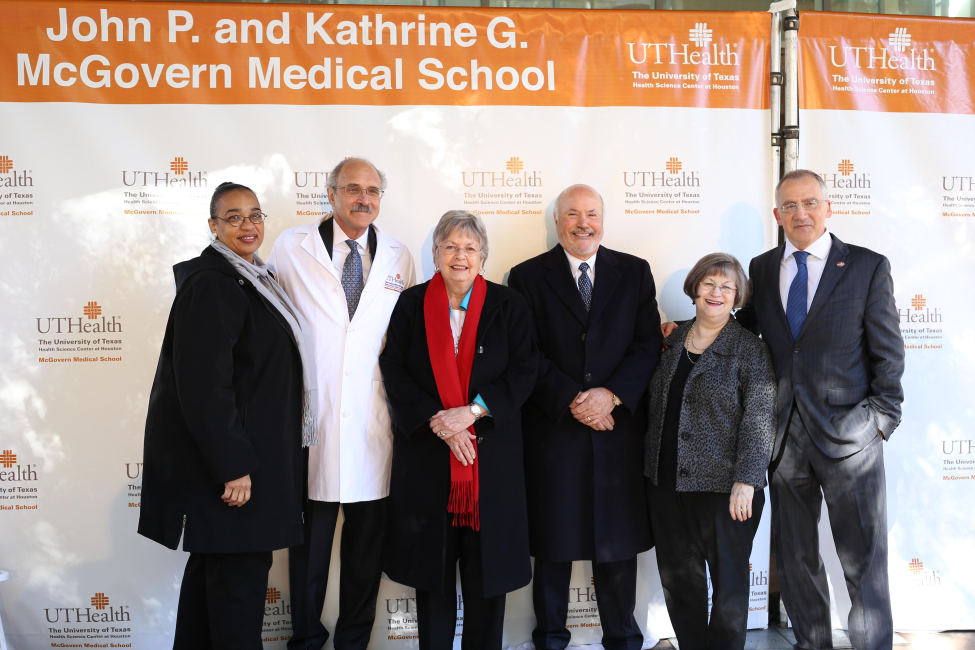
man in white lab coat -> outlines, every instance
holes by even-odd
[[[288,550],[293,630],[288,649],[320,650],[330,635],[320,621],[325,598],[333,540],[339,508],[344,516],[340,550],[339,616],[333,633],[336,650],[366,650],[374,622],[381,571],[380,566],[393,443],[390,416],[378,363],[390,315],[402,291],[415,283],[414,261],[407,247],[374,226],[387,180],[375,166],[362,158],[348,158],[339,163],[328,176],[327,189],[333,212],[318,222],[286,230],[276,241],[267,264],[313,329],[319,389],[319,444],[308,449],[308,500],[305,510],[305,544]]]

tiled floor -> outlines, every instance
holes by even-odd
[[[954,631],[939,633],[895,633],[893,647],[897,650],[963,650],[975,650],[975,631]],[[745,650],[790,650],[796,640],[790,628],[772,627],[765,630],[752,630],[747,633]],[[853,648],[844,630],[833,630],[833,650],[847,650]],[[652,650],[680,650],[676,639],[663,639]]]

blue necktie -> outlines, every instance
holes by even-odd
[[[591,309],[592,293],[592,284],[588,274],[589,265],[584,262],[579,265],[580,276],[578,282],[578,287],[582,298],[586,308],[587,312]]]
[[[808,280],[807,258],[810,253],[803,251],[796,251],[793,255],[797,264],[797,273],[788,292],[786,315],[794,340],[797,340],[807,314]]]
[[[364,284],[363,282],[362,263],[356,242],[348,238],[345,243],[350,247],[350,251],[345,261],[341,282],[346,295],[350,322],[353,317],[360,299]]]

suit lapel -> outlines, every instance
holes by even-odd
[[[765,300],[772,306],[771,308],[779,322],[780,326],[791,336],[791,332],[781,298],[779,285],[780,279],[782,258],[785,250],[785,245],[783,244],[774,249],[774,255],[769,256],[765,272],[768,279],[765,290],[766,292]]]
[[[822,309],[839,280],[845,272],[848,266],[849,254],[849,249],[844,243],[831,234],[832,245],[826,261],[824,270],[809,310],[800,333],[800,339],[808,325]],[[841,261],[843,265],[838,265]]]
[[[388,239],[384,234],[376,235],[376,226],[370,226],[370,246],[373,250],[371,265],[356,311],[356,316],[365,311],[365,307],[377,298],[383,289],[387,275],[388,270],[394,259],[394,255]],[[375,236],[377,241],[372,241]]]
[[[596,265],[600,267],[599,272],[595,274],[595,282],[589,319],[593,323],[609,302],[621,276],[620,272],[617,268],[618,262],[614,254],[604,247],[600,246],[597,252]]]
[[[335,267],[332,261],[330,251],[323,240],[322,227],[327,224],[328,239],[331,240],[332,230],[332,223],[327,219],[321,223],[319,227],[311,228],[310,229],[301,243],[301,248],[314,258],[334,276],[337,280],[341,281],[341,277],[339,272]]]
[[[570,311],[585,325],[588,321],[589,315],[586,310],[577,286],[573,283],[573,275],[568,263],[565,252],[561,246],[557,244],[548,254],[545,264],[547,269],[546,280]]]

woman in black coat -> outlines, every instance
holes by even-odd
[[[703,257],[688,274],[683,289],[696,305],[696,317],[685,323],[665,340],[666,347],[650,383],[649,425],[646,437],[645,471],[647,495],[661,581],[667,606],[681,650],[740,650],[744,648],[750,592],[749,558],[764,504],[764,488],[775,432],[776,379],[766,344],[731,318],[731,310],[747,302],[750,284],[738,261],[732,255],[717,253]],[[710,572],[713,592],[709,621],[706,565]]]
[[[394,309],[379,363],[394,416],[394,446],[383,567],[390,579],[416,588],[420,649],[448,650],[452,647],[457,617],[456,568],[459,559],[464,602],[463,650],[501,649],[505,594],[531,582],[520,410],[535,382],[537,359],[531,336],[531,315],[518,293],[479,277],[488,252],[485,227],[478,216],[462,211],[450,211],[443,216],[433,233],[434,259],[439,271],[430,281],[405,290]],[[449,371],[455,379],[454,393],[444,385]]]
[[[302,361],[306,347],[301,330],[308,327],[267,272],[256,252],[263,239],[263,214],[255,194],[246,187],[224,182],[212,195],[210,224],[215,240],[199,257],[174,266],[177,292],[170,314],[149,401],[145,435],[142,504],[137,532],[175,551],[182,534],[184,551],[190,552],[181,587],[173,648],[260,649],[268,573],[274,550],[302,544],[302,442],[313,442],[314,427],[304,426],[313,415],[307,393],[314,390]]]

